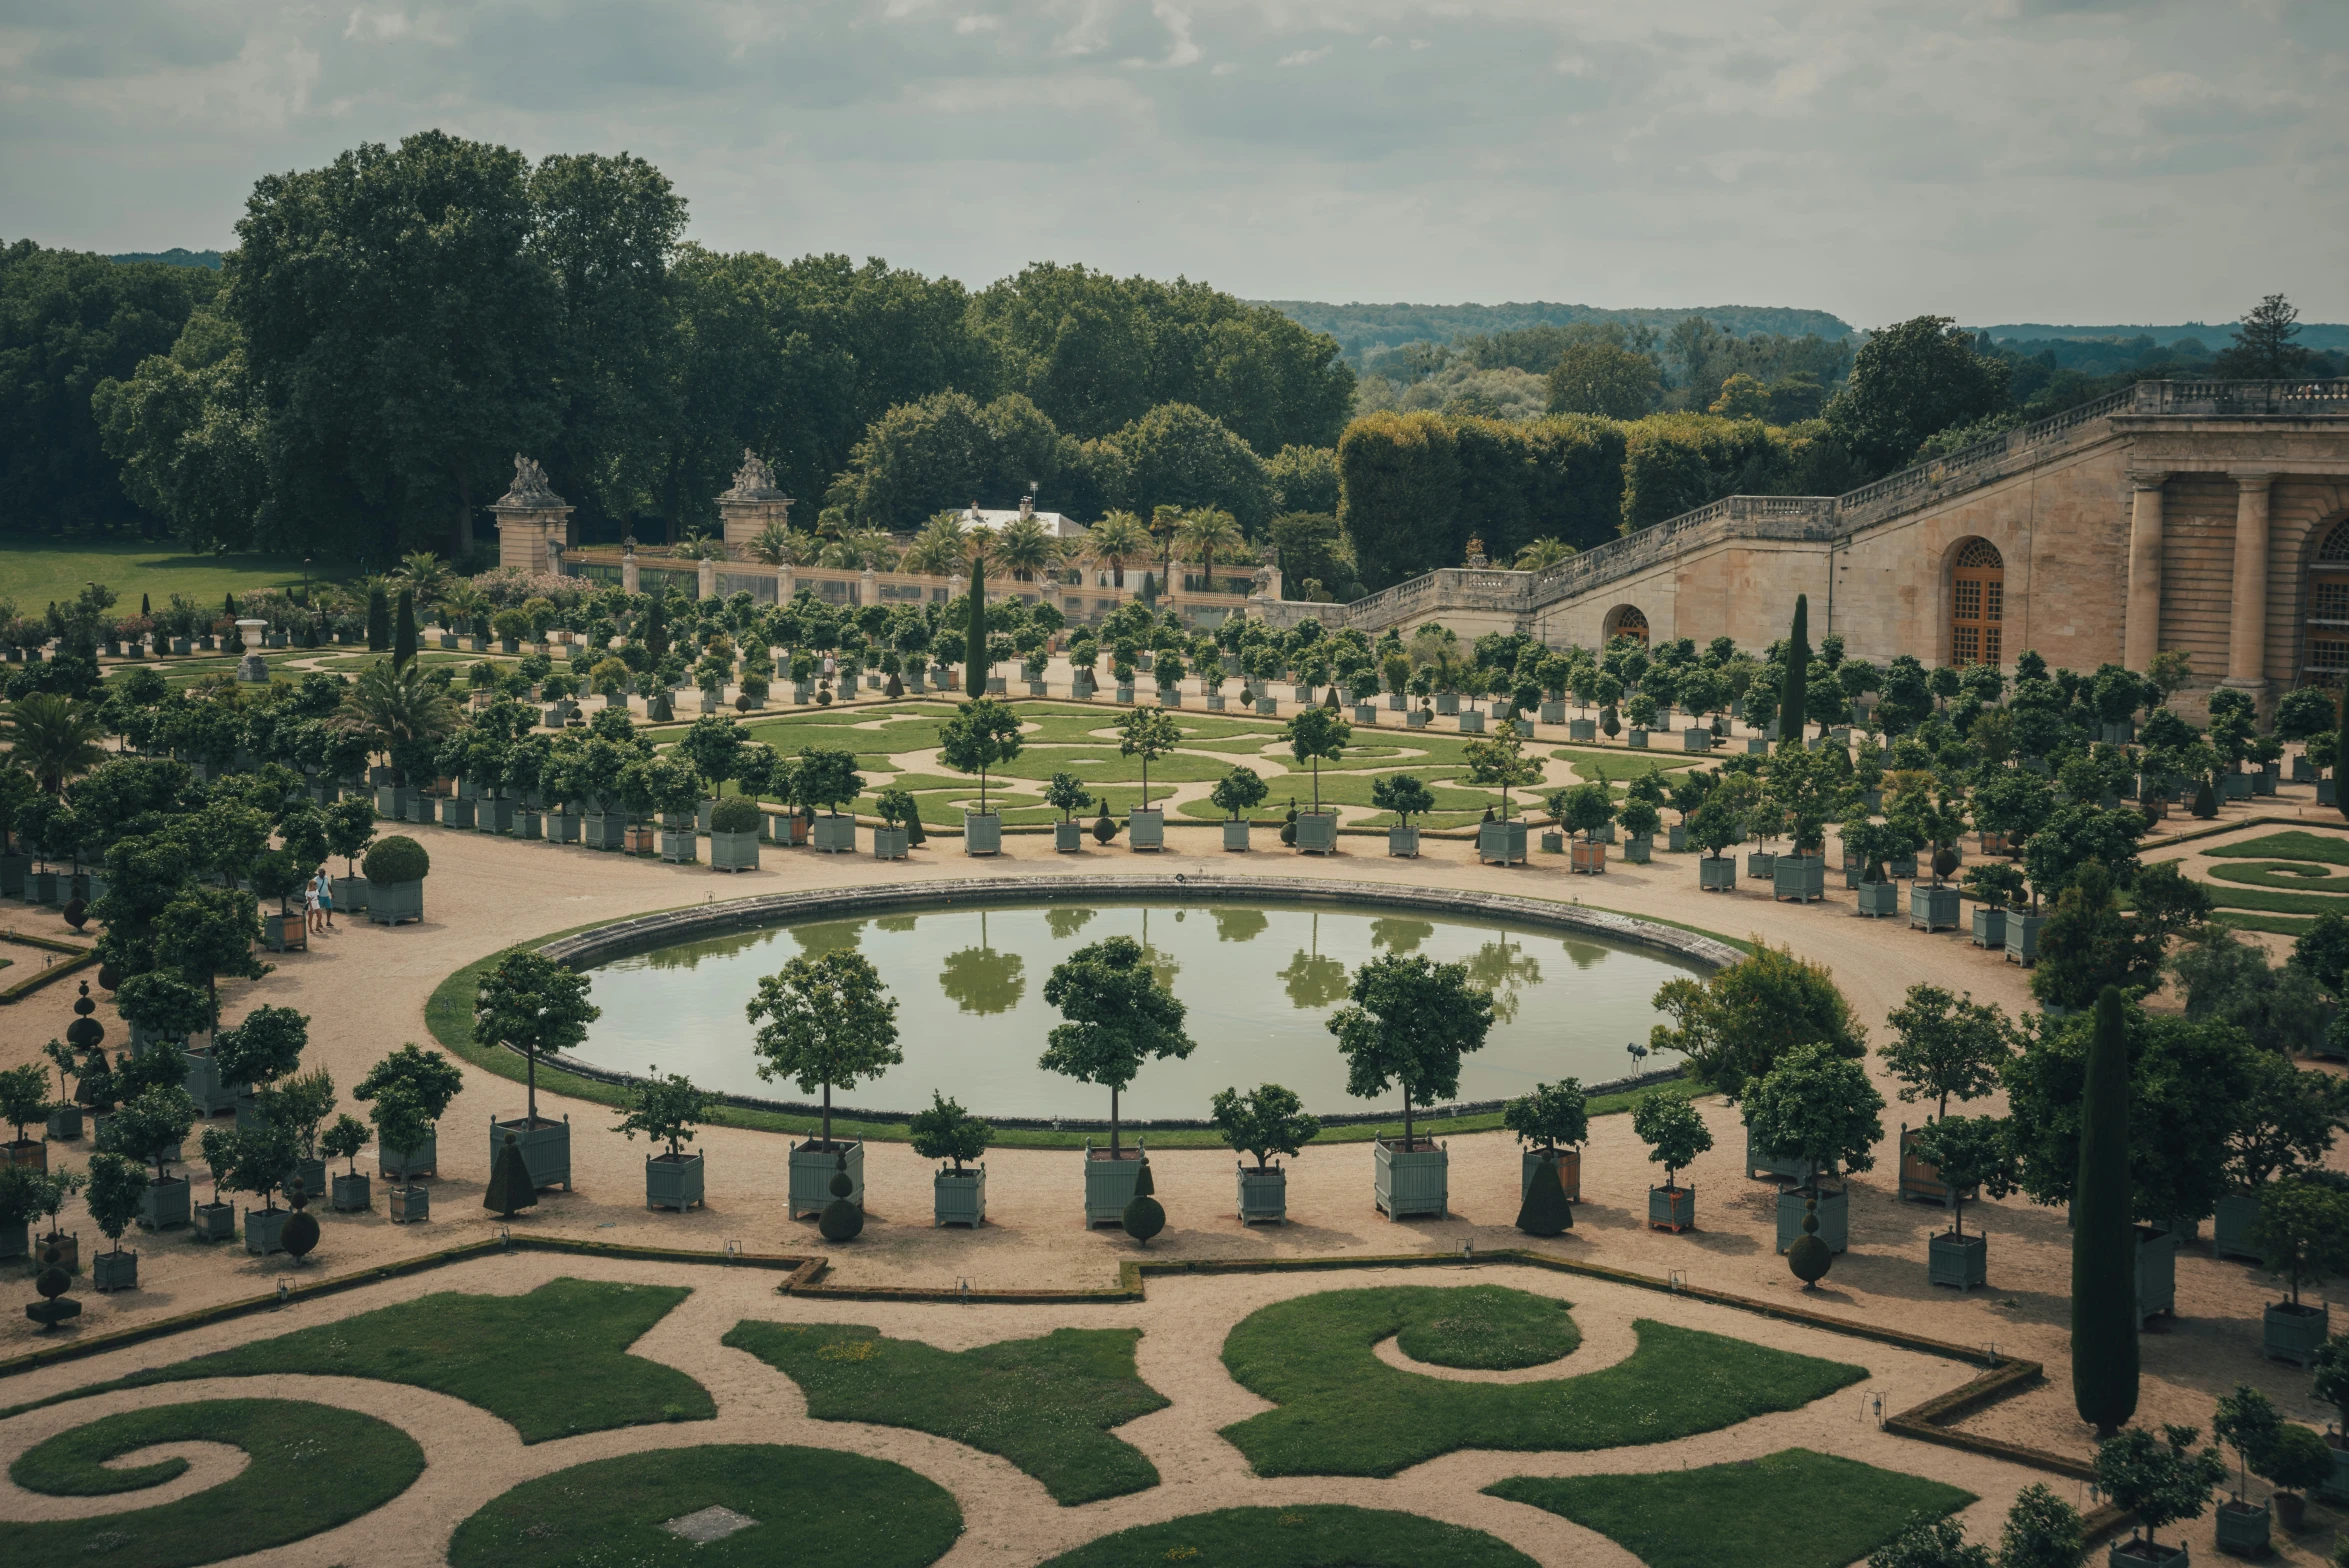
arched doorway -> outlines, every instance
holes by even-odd
[[[1952,576],[1950,664],[1961,667],[1981,663],[1995,666],[2003,663],[2003,557],[1991,542],[1977,537],[1959,548]]]
[[[1605,621],[1605,642],[1610,643],[1619,637],[1629,638],[1646,647],[1650,640],[1649,624],[1643,612],[1633,606],[1620,606],[1610,612]]]
[[[2310,558],[2303,600],[2301,683],[2335,685],[2349,675],[2349,519],[2344,519],[2323,533]]]

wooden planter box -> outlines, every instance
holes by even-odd
[[[1597,722],[1591,718],[1567,720],[1570,742],[1593,743],[1597,737]]]
[[[1899,1156],[1898,1194],[1901,1199],[1927,1202],[1946,1207],[1949,1195],[1947,1185],[1940,1180],[1937,1167],[1915,1154],[1912,1148],[1915,1132],[1904,1124],[1900,1127],[1898,1144]],[[1976,1201],[1977,1193],[1969,1190],[1964,1196],[1965,1201]]]
[[[1994,951],[2003,950],[2006,944],[2007,912],[2002,908],[1992,908],[1977,905],[1971,913],[1971,942],[1975,947]]]
[[[1054,848],[1057,853],[1079,853],[1083,851],[1086,828],[1082,822],[1062,821],[1054,823]]]
[[[1286,1222],[1286,1171],[1277,1161],[1260,1168],[1236,1161],[1236,1215],[1242,1224]]]
[[[572,1183],[569,1117],[559,1122],[542,1117],[532,1126],[525,1117],[499,1121],[493,1114],[489,1130],[489,1167],[492,1172],[508,1131],[516,1135],[528,1176],[535,1190],[559,1185],[569,1192]]]
[[[1822,900],[1824,896],[1826,863],[1820,855],[1788,856],[1777,857],[1773,862],[1772,883],[1774,900],[1791,900],[1804,903]]]
[[[839,853],[854,854],[856,847],[856,820],[853,816],[839,815],[823,815],[812,820],[811,845],[814,850],[821,853]]]
[[[1910,922],[1913,929],[1923,929],[1929,932],[1958,928],[1961,923],[1960,895],[1957,888],[1945,885],[1939,886],[1920,881],[1912,883],[1910,891]]]
[[[2230,1499],[2219,1501],[2214,1512],[2215,1544],[2221,1553],[2242,1558],[2263,1558],[2271,1551],[2271,1508],[2267,1502],[2256,1504]],[[2142,1562],[2142,1558],[2131,1556],[2131,1564]],[[2117,1563],[2122,1560],[2117,1554],[2113,1560]]]
[[[698,862],[698,838],[690,823],[690,818],[681,822],[664,825],[658,834],[659,854],[663,863],[678,864],[693,864]]]
[[[1667,1229],[1677,1235],[1694,1227],[1694,1188],[1690,1185],[1674,1188],[1653,1186],[1649,1190],[1649,1229]]]
[[[263,945],[272,952],[307,951],[307,934],[306,913],[295,912],[291,913],[268,913],[263,916]]]
[[[2036,964],[2040,932],[2047,917],[2035,914],[2019,914],[2010,912],[2007,917],[2005,955],[2007,961],[2030,967]]]
[[[1388,830],[1388,855],[1398,858],[1416,858],[1419,853],[1419,828],[1411,825],[1395,825]]]
[[[2262,1255],[2250,1242],[2250,1231],[2259,1214],[2259,1197],[2248,1193],[2233,1193],[2219,1197],[2216,1202],[2213,1223],[2213,1248],[2215,1257],[2222,1260],[2232,1258],[2262,1261]]]
[[[1375,703],[1367,702],[1359,702],[1353,705],[1353,721],[1357,726],[1373,728],[1377,727],[1379,710]]]
[[[1257,698],[1254,705],[1256,714],[1260,716],[1276,716],[1278,709],[1277,700],[1268,695]]]
[[[1457,724],[1458,732],[1464,734],[1482,734],[1486,732],[1485,714],[1472,709],[1463,711],[1458,715]]]
[[[1623,857],[1626,863],[1643,865],[1652,863],[1653,835],[1627,835],[1623,845]]]
[[[1939,1232],[1930,1237],[1928,1249],[1928,1277],[1930,1285],[1958,1287],[1961,1291],[1986,1284],[1987,1238],[1979,1234],[1958,1235],[1947,1232]]]
[[[1148,850],[1153,851],[1162,850],[1164,846],[1164,817],[1162,807],[1138,808],[1129,811],[1127,823],[1130,848],[1137,851]]]
[[[1734,859],[1707,855],[1698,860],[1700,891],[1733,892],[1738,879],[1738,869]]]
[[[1457,716],[1461,713],[1460,697],[1457,693],[1439,692],[1436,696],[1436,711],[1440,716]]]
[[[2338,1503],[2349,1501],[2349,1441],[2337,1433],[2329,1432],[2324,1435],[2332,1453],[2333,1466],[2331,1475],[2319,1488],[2319,1495],[2329,1502]]]
[[[2296,1305],[2287,1302],[2266,1305],[2263,1315],[2263,1354],[2267,1359],[2288,1361],[2302,1368],[2310,1365],[2318,1348],[2324,1344],[2329,1331],[2329,1305]]]
[[[662,1154],[647,1157],[644,1165],[647,1208],[664,1208],[682,1212],[703,1202],[705,1167],[704,1156],[698,1153]]]
[[[1448,1150],[1421,1139],[1422,1147],[1405,1150],[1394,1140],[1379,1138],[1374,1143],[1374,1205],[1392,1220],[1420,1216],[1448,1218]]]
[[[396,926],[403,923],[420,923],[423,909],[422,880],[402,883],[374,885],[370,888],[368,916],[372,923]]]
[[[1111,1160],[1106,1146],[1096,1148],[1088,1138],[1084,1151],[1085,1162],[1084,1211],[1086,1228],[1121,1222],[1124,1208],[1132,1199],[1145,1155],[1141,1142],[1120,1150],[1120,1159]]]
[[[844,1154],[851,1185],[848,1201],[861,1207],[865,1195],[863,1142],[836,1139],[827,1146],[814,1139],[791,1145],[789,1153],[788,1217],[795,1220],[807,1214],[817,1214],[832,1201],[830,1182]]]
[[[2172,1232],[2139,1225],[2133,1227],[2137,1240],[2135,1273],[2136,1307],[2140,1325],[2154,1316],[2174,1313],[2175,1293],[2175,1265],[2179,1238]]]
[[[618,853],[627,851],[630,835],[625,816],[620,812],[590,810],[582,819],[582,843],[584,847],[600,852]]]
[[[1746,858],[1745,875],[1752,880],[1767,880],[1774,878],[1777,855],[1773,852],[1749,852]]]
[[[1569,845],[1569,871],[1574,874],[1601,875],[1606,873],[1607,849],[1606,844],[1577,839]]]
[[[712,832],[710,836],[710,864],[714,871],[731,873],[760,870],[759,834],[754,830],[727,832]]]
[[[83,1114],[80,1106],[62,1105],[50,1109],[46,1116],[45,1127],[48,1139],[55,1141],[76,1141],[83,1135]]]
[[[244,1223],[244,1241],[249,1254],[259,1256],[282,1251],[280,1239],[283,1227],[293,1211],[289,1209],[255,1210],[246,1208]]]
[[[1848,1192],[1840,1188],[1817,1191],[1818,1236],[1834,1255],[1847,1251],[1849,1233]],[[1803,1232],[1803,1224],[1812,1190],[1787,1186],[1779,1191],[1776,1208],[1776,1251],[1782,1255]]]
[[[378,1147],[378,1168],[387,1180],[406,1182],[417,1175],[437,1175],[437,1133],[429,1133],[421,1144],[406,1150]]]
[[[1582,1152],[1579,1148],[1555,1150],[1556,1164],[1560,1182],[1569,1203],[1582,1202],[1580,1182]],[[1538,1150],[1521,1148],[1520,1196],[1521,1202],[1527,1194],[1542,1157]]]
[[[910,829],[891,826],[878,826],[873,829],[873,853],[877,860],[904,860],[910,856],[911,838]]]
[[[217,1202],[195,1206],[190,1213],[196,1239],[208,1242],[233,1240],[236,1234],[235,1211],[233,1204]]]
[[[1871,918],[1889,918],[1898,914],[1899,890],[1896,883],[1887,881],[1880,883],[1860,882],[1855,890],[1857,914]]]
[[[476,825],[476,801],[463,795],[445,797],[440,803],[440,821],[443,826],[458,829],[473,829]]]
[[[27,1139],[0,1144],[0,1165],[16,1166],[40,1172],[47,1170],[47,1145],[43,1139]]]
[[[1317,813],[1308,811],[1299,814],[1296,825],[1296,848],[1301,852],[1332,854],[1337,852],[1338,818],[1334,812]]]
[[[513,799],[505,797],[491,797],[476,802],[476,831],[492,834],[510,836],[515,832],[517,805]]]
[[[363,913],[368,909],[370,888],[366,878],[360,877],[335,877],[330,880],[331,894],[335,910],[344,913]]]
[[[966,812],[964,816],[965,842],[966,855],[993,855],[1001,853],[1002,819],[999,813]]]
[[[1746,1128],[1745,1169],[1748,1179],[1802,1180],[1808,1175],[1808,1168],[1799,1156],[1783,1158],[1772,1157],[1757,1144],[1750,1127]]]
[[[430,1217],[429,1190],[420,1186],[408,1185],[391,1187],[387,1191],[387,1215],[395,1223],[409,1223],[425,1221]]]
[[[137,1218],[139,1224],[147,1230],[160,1230],[189,1225],[192,1212],[192,1185],[186,1178],[175,1177],[159,1182],[151,1182],[141,1195]]]
[[[93,1287],[101,1292],[138,1288],[138,1255],[136,1250],[118,1250],[95,1253],[90,1261]]]
[[[934,1175],[933,1186],[934,1228],[962,1224],[976,1229],[984,1223],[986,1210],[986,1173],[984,1164],[980,1163],[957,1172],[943,1168]]]
[[[1228,852],[1245,852],[1250,850],[1250,822],[1244,818],[1227,820],[1222,823],[1222,848]]]
[[[28,1221],[0,1221],[0,1260],[10,1260],[27,1257],[30,1251]]]
[[[296,1181],[300,1183],[306,1200],[325,1200],[329,1191],[329,1182],[325,1162],[321,1157],[297,1158],[289,1183]]]
[[[1649,732],[1643,728],[1633,727],[1626,731],[1626,742],[1629,749],[1649,749]]]

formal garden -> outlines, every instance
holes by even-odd
[[[925,1564],[972,1540],[1007,1563],[1548,1561],[1581,1530],[1662,1568],[1736,1550],[1775,1568],[2077,1568],[2094,1532],[2124,1568],[2181,1568],[2181,1525],[2245,1556],[2298,1541],[2349,1488],[2349,1447],[2301,1413],[2349,1399],[2349,1334],[2333,1334],[2324,1287],[2349,1269],[2349,1183],[2333,1172],[2349,979],[2348,840],[2298,803],[2330,800],[2339,716],[2326,692],[2292,692],[2266,725],[2222,688],[2198,724],[2169,705],[2193,673],[2168,654],[2150,672],[1865,666],[1794,613],[1779,644],[1548,649],[1523,638],[1188,627],[1144,604],[1078,628],[1016,600],[846,610],[455,578],[423,562],[335,606],[281,593],[131,619],[96,594],[11,631],[11,765],[0,774],[0,896],[25,930],[79,934],[73,966],[12,1016],[44,1019],[0,1078],[0,1249],[26,1287],[0,1539],[31,1554],[187,1565],[265,1550],[420,1508],[453,1562],[770,1561],[812,1548]],[[1945,1464],[1870,1389],[1898,1371],[1901,1407],[2015,1366],[2014,1358],[1834,1308],[1881,1259],[1855,1178],[1939,1208],[1929,1235],[1896,1250],[1905,1290],[1996,1299],[2015,1206],[2066,1226],[2073,1452],[1957,1439]],[[686,883],[635,895],[635,917],[471,939],[407,989],[416,1018],[361,1028],[299,981],[332,948],[384,971],[478,912],[443,886],[521,855],[586,888],[630,860]],[[2141,1338],[2189,1313],[2178,1260],[2207,1248],[2273,1289],[2236,1349],[2307,1389],[2296,1401],[2220,1375],[2182,1423],[2140,1420]],[[634,1210],[685,1237],[662,1263],[595,1242],[524,1288],[308,1287],[478,1237],[559,1243],[577,1203]],[[1480,1136],[1507,1141],[1506,1283],[1369,1274],[1319,1173],[1402,1239],[1488,1201]],[[283,1330],[221,1297],[135,1350],[106,1336],[172,1309],[140,1266],[204,1244],[302,1294]],[[1095,1306],[1055,1278],[985,1277],[998,1236],[1075,1229],[1122,1281]],[[1684,1291],[1683,1267],[1733,1236],[1767,1251],[1781,1298]],[[1839,951],[1892,958],[1895,1005],[1864,1017],[1798,933],[1832,919]],[[1262,1274],[1189,1277],[1203,1237],[1318,1237],[1246,1260]],[[973,857],[1045,862],[1058,886],[940,891]],[[1215,1208],[1171,1201],[1155,1161],[1226,1157]],[[950,1276],[852,1282],[915,1225]],[[1616,884],[1675,887],[1677,918],[1581,905]],[[716,1242],[700,1221],[750,1174],[767,1212]],[[918,1216],[868,1196],[906,1149],[925,1167]],[[1335,885],[1314,855],[1398,863],[1416,883]],[[1958,956],[1987,958],[2029,1006],[1975,998]],[[1741,1156],[1752,1199],[1685,1179]],[[291,1487],[290,1468],[331,1452],[338,1485]],[[505,1094],[485,1126],[453,1109],[479,1083]],[[1643,1208],[1594,1202],[1632,1164]],[[1214,890],[1172,875],[1219,854]]]

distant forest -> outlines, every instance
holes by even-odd
[[[1832,340],[1849,336],[1854,329],[1830,312],[1786,307],[1748,306],[1612,309],[1576,304],[1533,302],[1494,305],[1336,304],[1290,300],[1254,301],[1280,311],[1308,329],[1336,338],[1344,356],[1359,371],[1373,351],[1418,342],[1445,344],[1470,335],[1494,336],[1535,327],[1618,324],[1627,329],[1644,329],[1660,337],[1686,318],[1701,316],[1718,329],[1740,337],[1761,333],[1794,337],[1813,335]]]

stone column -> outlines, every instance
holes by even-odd
[[[787,560],[775,567],[777,602],[778,606],[788,606],[796,595],[795,566]]]
[[[880,600],[877,569],[868,562],[860,573],[859,583],[860,605],[869,605],[878,604]]]
[[[2128,670],[2144,673],[2159,650],[2162,580],[2165,472],[2131,471],[2128,476],[2133,488],[2130,531],[2123,662]]]
[[[2270,493],[2274,470],[2230,470],[2239,487],[2232,574],[2231,633],[2226,686],[2245,691],[2256,698],[2264,694]]]
[[[622,579],[621,585],[624,591],[631,594],[639,592],[639,570],[634,551],[633,539],[624,542],[621,567]]]

